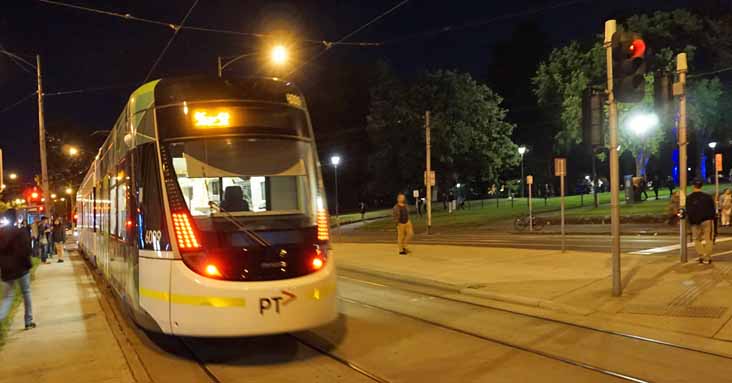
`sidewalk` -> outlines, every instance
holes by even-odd
[[[38,265],[32,284],[33,313],[37,328],[29,331],[23,331],[23,311],[22,304],[16,312],[6,343],[0,351],[0,383],[67,382],[81,383],[90,382],[119,383],[136,382],[127,363],[125,352],[115,337],[115,329],[105,313],[104,302],[96,283],[83,261],[75,252],[66,251],[66,262]]]
[[[732,331],[732,255],[719,255],[712,266],[698,265],[693,259],[687,264],[680,264],[676,255],[622,255],[622,272],[624,291],[622,297],[612,297],[611,260],[609,254],[571,251],[563,254],[559,251],[455,246],[415,245],[411,254],[404,257],[397,256],[394,244],[335,244],[336,262],[340,271],[353,271],[404,282],[447,289],[462,299],[480,299],[495,307],[505,307],[551,318],[650,337],[707,349],[732,355]]]

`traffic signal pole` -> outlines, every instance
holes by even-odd
[[[46,152],[46,138],[44,112],[43,96],[42,77],[41,64],[40,55],[36,55],[37,83],[38,114],[39,124],[39,139],[41,168],[41,179],[42,195],[45,200],[43,204],[46,215],[50,216],[51,212],[50,210],[51,202],[48,176]]]
[[[616,20],[608,20],[605,24],[605,32],[604,45],[606,49],[607,67],[607,88],[609,112],[609,146],[611,208],[611,236],[612,258],[612,292],[613,296],[618,296],[622,295],[621,273],[620,246],[620,222],[619,199],[619,164],[618,141],[618,112],[613,87],[613,68],[612,45],[612,38],[616,31]]]
[[[680,262],[684,263],[688,262],[687,246],[687,223],[685,211],[686,207],[687,177],[687,118],[685,88],[687,72],[688,70],[686,53],[681,53],[677,55],[677,71],[679,78],[678,83],[674,84],[673,92],[675,96],[679,96],[679,111],[678,134],[679,156],[679,208],[683,213],[679,221],[680,237]]]
[[[430,111],[425,111],[425,128],[426,150],[426,168],[425,177],[427,220],[427,234],[431,234],[432,214],[431,207],[432,209],[432,192],[431,169],[431,139],[430,116]]]

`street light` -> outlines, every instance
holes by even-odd
[[[339,201],[338,194],[338,166],[341,160],[340,156],[336,155],[332,155],[330,159],[332,164],[334,168],[334,172],[335,194],[335,205],[336,221],[339,227],[339,204],[338,199]]]
[[[10,173],[9,175],[9,179],[12,180],[16,180],[18,177],[19,176],[15,173]]]
[[[281,66],[287,63],[289,56],[289,50],[285,45],[281,44],[276,44],[272,49],[270,53],[270,59],[272,63],[276,66]],[[226,67],[243,58],[255,56],[261,53],[259,52],[249,52],[251,53],[246,53],[236,56],[225,62],[221,61],[226,58],[218,57],[218,76],[221,77],[223,71]]]
[[[521,178],[520,182],[521,186],[521,196],[524,197],[525,195],[525,188],[524,183],[525,185],[524,174],[524,155],[528,152],[528,148],[527,147],[522,145],[518,148],[518,152],[521,156]]]
[[[634,134],[640,137],[644,136],[652,129],[658,126],[659,122],[658,116],[654,113],[639,113],[632,116],[627,122],[628,126]]]
[[[74,157],[78,155],[79,154],[79,150],[78,148],[73,146],[69,146],[67,150],[68,155],[72,157]]]
[[[68,195],[70,195],[74,192],[73,191],[71,187],[69,187],[65,189],[65,193]]]
[[[709,144],[708,142],[708,147],[713,150],[715,150],[718,144],[717,142],[710,142]]]

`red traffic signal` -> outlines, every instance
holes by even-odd
[[[643,58],[645,54],[646,50],[646,45],[643,39],[634,39],[629,48],[630,53],[630,58],[632,59],[639,58]]]

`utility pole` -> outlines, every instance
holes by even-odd
[[[612,37],[616,32],[616,20],[608,20],[605,24],[605,28],[604,45],[606,49],[607,71],[607,88],[609,111],[609,147],[610,177],[611,209],[612,279],[613,284],[612,289],[613,296],[618,296],[622,295],[621,273],[620,246],[620,222],[619,199],[619,164],[618,141],[618,114],[617,105],[614,94],[613,81]]]
[[[679,96],[679,111],[678,134],[679,156],[679,208],[681,213],[680,224],[680,260],[682,264],[688,262],[687,245],[687,230],[686,211],[687,173],[687,123],[686,100],[685,90],[686,78],[688,70],[686,53],[679,53],[677,56],[677,64],[678,82],[673,85],[673,92],[674,96]]]
[[[221,56],[218,56],[217,59],[217,73],[219,78],[223,77],[222,76],[222,60]]]
[[[425,176],[427,217],[427,234],[431,234],[431,230],[432,216],[431,212],[432,202],[432,180],[431,173],[432,175],[431,166],[431,139],[430,116],[430,111],[425,111],[425,128],[426,150],[426,169]]]
[[[4,192],[5,187],[4,180],[4,175],[3,152],[1,148],[0,150],[0,192]]]
[[[40,55],[36,55],[37,83],[38,114],[39,124],[39,143],[40,149],[41,171],[42,194],[45,199],[44,204],[45,213],[50,216],[51,212],[50,210],[51,202],[48,176],[46,152],[46,138],[44,112],[42,79],[41,62]]]

